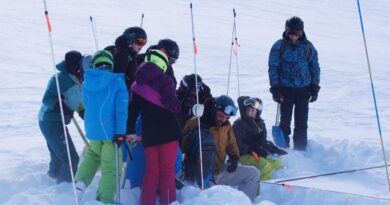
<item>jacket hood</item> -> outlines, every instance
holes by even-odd
[[[68,73],[68,71],[65,65],[65,61],[64,60],[62,61],[56,65],[56,68],[58,71]]]
[[[142,63],[135,74],[135,78],[134,76],[135,81],[141,85],[143,84],[147,84],[149,82],[162,75],[164,75],[164,73],[158,66],[153,63],[149,62],[144,62],[146,63]]]
[[[129,53],[132,58],[135,57],[136,54],[134,50],[129,48],[128,42],[126,38],[122,35],[120,35],[115,41],[115,46],[125,49]]]
[[[284,31],[282,35],[283,39],[284,40],[290,44],[292,44],[291,40],[290,40],[285,31]],[[303,30],[303,34],[302,36],[299,40],[298,43],[305,42],[307,41],[307,38],[305,33]]]
[[[122,74],[115,74],[111,72],[103,70],[97,69],[88,69],[84,74],[84,85],[87,90],[96,91],[102,90],[106,88],[109,84],[115,77],[117,75],[124,75]]]

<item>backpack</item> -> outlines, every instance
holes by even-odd
[[[200,188],[201,184],[200,159],[199,146],[199,137],[198,132],[199,134],[198,128],[194,128],[196,129],[191,130],[188,136],[188,140],[187,142],[189,146],[184,152],[186,157],[184,161],[184,179],[190,181],[194,182],[196,181]],[[216,149],[216,144],[215,140],[213,136],[208,129],[204,128],[200,128],[201,136],[202,159],[203,163],[203,176],[204,186],[208,187],[214,171],[215,165],[215,159],[217,150]]]

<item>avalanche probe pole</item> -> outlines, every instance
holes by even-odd
[[[52,38],[51,33],[52,29],[47,9],[46,2],[47,1],[43,0],[45,11],[44,13],[48,28],[49,40],[49,42],[51,50],[51,55],[52,59],[54,76],[55,76],[58,99],[60,107],[61,116],[64,133],[65,140],[67,153],[69,165],[69,167],[71,175],[72,185],[75,199],[76,205],[78,205],[78,201],[76,192],[74,176],[70,154],[69,144],[68,139],[64,117],[64,113],[63,108],[61,96],[59,84],[58,75],[55,68],[56,68],[55,63],[54,52]]]

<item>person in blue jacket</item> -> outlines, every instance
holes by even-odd
[[[299,150],[306,150],[307,144],[307,140],[308,102],[313,102],[317,100],[320,87],[320,69],[318,61],[318,53],[312,43],[308,40],[304,31],[304,22],[298,17],[294,16],[287,20],[285,26],[285,30],[283,34],[283,38],[279,40],[273,45],[269,55],[269,78],[271,87],[270,91],[272,94],[273,100],[281,104],[281,117],[280,126],[283,131],[287,146],[289,146],[291,130],[290,126],[292,117],[293,107],[294,109],[294,117],[295,125],[293,137],[294,149]]]
[[[50,154],[50,163],[47,175],[57,181],[57,183],[66,182],[71,182],[71,177],[65,141],[65,133],[63,127],[59,100],[55,76],[52,76],[48,84],[42,100],[42,104],[38,116],[40,129],[45,138]],[[69,125],[74,112],[79,106],[81,101],[80,92],[80,84],[82,80],[82,75],[83,71],[81,66],[82,56],[78,51],[70,51],[65,54],[65,59],[56,65],[57,70],[59,70],[58,76],[58,80],[63,111],[64,115],[65,125]],[[79,157],[67,129],[66,129],[69,145],[70,155],[72,164],[73,172],[76,172],[79,160]]]
[[[93,68],[85,71],[84,78],[84,82],[82,86],[82,102],[85,110],[84,113],[86,135],[90,142],[85,158],[81,163],[75,177],[76,181],[77,196],[80,201],[86,187],[90,184],[100,166],[101,173],[101,177],[97,191],[96,199],[104,203],[113,203],[116,189],[116,175],[115,144],[119,146],[125,139],[129,97],[126,86],[123,73],[119,74],[113,73],[113,55],[108,51],[102,50],[95,53],[92,62]],[[119,157],[121,161],[121,152],[119,149]],[[118,170],[121,172],[121,165]]]

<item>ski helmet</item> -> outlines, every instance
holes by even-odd
[[[243,101],[243,104],[245,108],[249,107],[253,108],[257,110],[257,116],[260,117],[263,107],[263,104],[261,99],[257,98],[248,98]]]
[[[174,64],[178,58],[179,56],[179,48],[176,42],[170,39],[162,39],[158,42],[157,46],[159,50],[164,49],[168,56],[169,62],[169,64]]]
[[[192,74],[184,76],[181,82],[182,86],[189,90],[194,91],[198,90],[199,91],[203,84],[202,79],[200,75],[196,75],[197,81],[197,85],[195,82],[195,74]]]
[[[297,17],[298,16],[294,16],[286,20],[285,27],[286,33],[289,33],[291,31],[295,31],[295,32],[299,31],[303,31],[304,27],[304,23],[301,18]]]
[[[168,67],[168,59],[165,53],[162,51],[158,49],[152,49],[151,51],[147,53],[145,58],[145,62],[151,62],[155,64],[165,72],[167,71]]]
[[[128,45],[132,45],[134,42],[138,44],[143,46],[146,44],[147,40],[147,35],[144,29],[140,27],[129,27],[124,31],[123,36],[127,39]]]
[[[230,116],[235,116],[237,112],[238,108],[235,106],[234,102],[230,97],[225,95],[222,95],[218,97],[213,99],[213,107],[215,112],[218,111],[220,111]]]
[[[92,67],[94,68],[98,68],[104,70],[112,71],[113,69],[114,63],[112,53],[106,50],[100,50],[95,53],[92,59]]]

